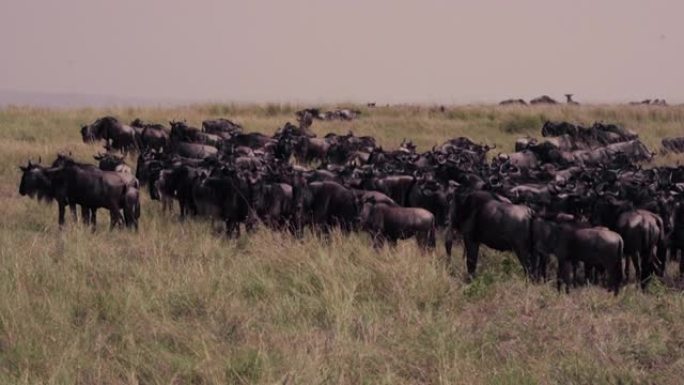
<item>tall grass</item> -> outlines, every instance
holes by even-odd
[[[328,241],[309,233],[301,240],[261,229],[238,240],[223,239],[204,221],[181,222],[145,197],[140,233],[106,230],[104,223],[95,233],[71,222],[63,232],[56,227],[56,208],[17,196],[18,165],[30,158],[52,160],[56,151],[69,151],[85,161],[100,148],[79,143],[78,126],[104,114],[162,122],[184,118],[197,125],[205,118],[229,115],[250,129],[271,133],[289,119],[298,106],[268,106],[214,105],[166,109],[53,110],[13,107],[0,112],[0,292],[0,383],[37,384],[254,384],[313,384],[318,383],[367,384],[679,384],[684,374],[684,333],[679,325],[684,317],[684,296],[671,285],[654,285],[650,293],[640,293],[631,284],[616,298],[598,287],[577,288],[568,295],[558,295],[552,284],[534,285],[525,281],[512,255],[481,249],[480,276],[470,284],[448,275],[442,250],[423,255],[412,242],[401,242],[396,249],[372,250],[368,236],[333,234]],[[682,134],[684,108],[606,106],[509,108],[484,106],[436,108],[405,106],[365,109],[362,118],[354,122],[314,123],[316,133],[351,131],[377,137],[385,149],[399,144],[403,137],[410,138],[424,150],[448,138],[463,135],[510,150],[519,132],[500,128],[509,124],[533,134],[541,116],[587,123],[610,117],[637,131],[653,149],[663,135]],[[455,258],[456,271],[465,271],[461,258]]]

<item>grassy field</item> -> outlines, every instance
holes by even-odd
[[[569,295],[558,295],[553,284],[533,285],[525,281],[513,256],[482,249],[480,275],[471,285],[447,275],[442,246],[433,255],[422,255],[413,242],[400,243],[398,249],[374,252],[366,235],[334,235],[328,244],[310,233],[301,241],[262,229],[233,242],[213,233],[209,223],[193,220],[180,225],[175,215],[163,215],[159,204],[144,197],[140,232],[109,231],[105,212],[96,233],[70,222],[64,232],[57,229],[57,209],[18,195],[19,169],[29,159],[51,161],[58,151],[71,151],[77,159],[87,160],[102,147],[80,143],[79,126],[107,113],[128,121],[136,117],[151,121],[182,119],[194,124],[211,117],[232,117],[251,130],[271,133],[292,118],[297,106],[283,105],[252,106],[212,105],[168,109],[52,110],[16,107],[0,111],[0,384],[574,384],[681,384],[684,377],[684,299],[676,282],[654,285],[644,294],[630,285],[616,297],[597,287],[576,289]],[[386,149],[397,146],[403,138],[411,138],[422,151],[450,137],[464,136],[499,147],[494,152],[512,150],[515,137],[537,135],[545,119],[561,119],[589,124],[596,120],[619,123],[639,133],[650,149],[657,150],[662,136],[684,135],[684,107],[611,106],[503,107],[484,106],[449,107],[443,112],[431,107],[399,106],[365,110],[357,122],[314,123],[317,134],[333,132],[375,136]],[[682,157],[660,156],[655,164],[677,164]],[[454,260],[461,272],[465,270],[461,257]]]

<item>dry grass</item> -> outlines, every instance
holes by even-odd
[[[56,227],[56,209],[17,195],[18,165],[30,157],[51,160],[56,152],[68,150],[85,160],[100,148],[80,143],[77,126],[105,114],[156,121],[184,118],[197,125],[204,118],[229,115],[253,130],[270,132],[292,118],[295,105],[252,106],[213,105],[171,109],[53,110],[10,108],[0,111],[0,244],[0,383],[39,384],[211,384],[216,383],[361,384],[680,384],[684,374],[683,296],[678,290],[655,284],[645,295],[630,285],[616,298],[598,287],[576,289],[569,295],[558,295],[552,285],[526,284],[512,255],[483,250],[480,278],[468,285],[447,276],[441,249],[433,255],[422,255],[411,241],[375,254],[366,236],[335,234],[329,244],[308,233],[303,242],[263,230],[233,242],[220,238],[202,221],[180,224],[175,217],[164,215],[157,204],[144,199],[141,232],[107,231],[104,224],[96,233],[72,224],[62,233]],[[654,149],[662,136],[684,133],[684,108],[605,106],[519,108],[482,106],[448,108],[444,113],[430,107],[404,106],[366,110],[363,119],[349,123],[315,123],[318,134],[330,131],[375,135],[386,148],[396,146],[407,136],[423,150],[449,137],[464,135],[510,150],[517,135],[536,135],[543,119],[563,119],[588,123],[598,120],[618,122],[639,132],[647,144]],[[666,157],[657,163],[675,163],[681,157]]]

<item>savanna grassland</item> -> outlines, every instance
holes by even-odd
[[[675,278],[654,285],[644,294],[630,284],[616,298],[600,287],[577,288],[568,295],[558,295],[553,284],[526,283],[514,257],[481,248],[480,276],[470,284],[448,275],[441,245],[434,254],[421,254],[412,240],[400,243],[397,249],[374,252],[366,235],[333,235],[329,243],[309,233],[302,241],[263,229],[230,241],[215,233],[208,222],[190,220],[181,225],[176,214],[166,214],[144,194],[140,232],[108,230],[106,212],[96,233],[70,222],[62,232],[57,228],[57,208],[18,195],[19,167],[29,159],[51,161],[58,151],[71,151],[77,159],[88,160],[102,147],[80,143],[79,126],[109,113],[129,122],[135,117],[154,122],[185,119],[196,126],[205,118],[228,117],[242,123],[249,130],[272,133],[292,117],[297,105],[210,105],[162,109],[54,110],[12,107],[0,110],[0,350],[0,384],[568,384],[681,384],[684,378],[684,297]],[[684,135],[684,107],[610,106],[495,107],[491,106],[449,107],[443,112],[431,107],[399,106],[363,110],[362,118],[352,122],[315,122],[313,128],[319,135],[332,132],[375,136],[385,149],[396,147],[404,137],[412,139],[422,151],[451,137],[464,136],[499,147],[493,152],[511,151],[516,137],[537,134],[545,119],[560,119],[589,124],[596,120],[619,123],[639,133],[643,141],[656,152],[663,136]],[[656,164],[674,164],[682,158],[658,156]],[[465,271],[458,249],[455,268]]]

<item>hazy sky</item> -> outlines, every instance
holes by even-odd
[[[684,0],[480,0],[476,1],[404,0],[221,0],[0,0],[0,89],[47,92],[99,94],[151,98],[207,99],[231,101],[299,101],[456,102],[494,101],[510,97],[530,98],[545,93],[560,99],[565,92],[573,92],[580,101],[621,101],[660,97],[672,102],[684,102]]]

